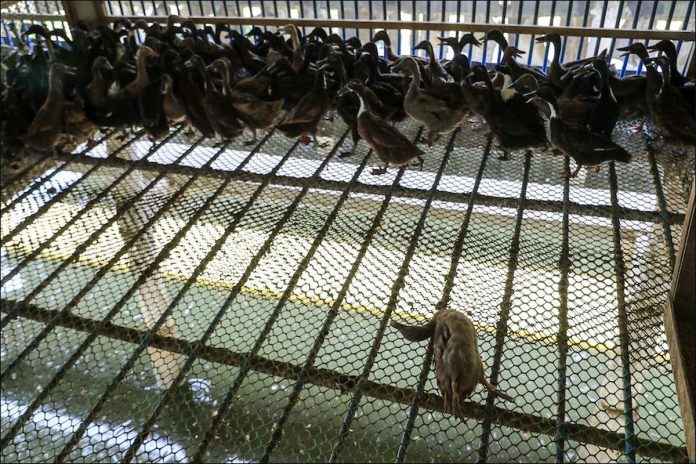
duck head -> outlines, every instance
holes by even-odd
[[[346,44],[355,50],[362,48],[362,43],[358,37],[351,37],[345,41]]]
[[[414,47],[414,50],[423,50],[430,54],[430,53],[432,49],[432,44],[427,40],[423,40]]]
[[[660,51],[664,53],[671,59],[677,56],[676,48],[673,42],[669,40],[662,40],[648,47],[647,46],[647,50],[654,51]]]
[[[496,42],[500,47],[504,49],[508,47],[508,43],[506,38],[504,36],[503,32],[497,29],[493,29],[488,31],[485,36],[478,40],[485,41],[492,40]]]
[[[410,57],[407,57],[402,60],[392,67],[392,70],[404,74],[409,74],[413,75],[418,72],[419,72],[418,65],[414,59]]]
[[[617,48],[617,51],[625,52],[620,55],[621,57],[630,55],[635,54],[640,57],[643,58],[648,56],[648,52],[646,46],[641,42],[635,42],[625,47]]]
[[[372,38],[371,42],[376,42],[383,41],[386,46],[391,46],[391,41],[386,31],[387,30],[380,30],[375,33]]]
[[[510,83],[509,87],[520,93],[525,95],[537,91],[539,88],[538,82],[534,75],[530,74],[524,74],[516,80]]]
[[[551,43],[555,45],[560,44],[561,40],[561,38],[560,34],[553,32],[548,34],[535,38],[537,39],[534,40],[538,43]]]
[[[462,49],[467,45],[472,45],[477,47],[481,47],[481,42],[475,38],[475,36],[471,33],[467,33],[463,35],[459,41],[459,44]]]

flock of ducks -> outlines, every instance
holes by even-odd
[[[437,60],[430,41],[423,41],[415,48],[427,51],[428,58],[396,55],[386,31],[378,31],[367,44],[354,37],[346,40],[319,27],[303,37],[296,26],[288,25],[278,31],[264,31],[256,26],[245,36],[223,24],[202,27],[172,15],[165,26],[121,19],[111,25],[90,29],[78,22],[69,38],[64,30],[34,25],[15,37],[18,47],[2,62],[2,156],[20,156],[24,149],[54,153],[67,144],[89,141],[98,128],[142,128],[153,141],[166,136],[171,125],[185,124],[205,137],[218,137],[224,142],[240,137],[247,128],[255,144],[257,131],[274,128],[288,137],[301,137],[302,143],[316,143],[317,126],[328,113],[337,112],[350,128],[354,148],[340,156],[351,156],[360,138],[366,141],[385,165],[371,172],[382,175],[389,166],[422,165],[425,154],[422,143],[430,145],[463,124],[484,120],[506,157],[510,151],[538,147],[569,155],[576,162],[575,177],[582,166],[598,168],[603,161],[629,162],[632,156],[611,139],[617,120],[648,120],[668,142],[684,146],[696,146],[696,121],[694,117],[694,81],[681,76],[676,67],[677,52],[672,41],[660,41],[649,47],[637,41],[619,51],[639,56],[646,68],[645,75],[619,78],[606,61],[606,50],[594,57],[562,64],[559,56],[561,37],[554,32],[535,39],[553,44],[553,56],[547,73],[516,60],[525,53],[509,44],[500,30],[492,30],[479,39],[470,34],[456,37],[438,37],[442,45],[453,48],[452,60]],[[501,63],[492,70],[470,60],[462,51],[468,45],[480,47],[482,41],[495,41],[503,51]],[[422,140],[412,142],[394,126],[409,116],[428,129]],[[387,59],[380,57],[377,42],[383,41]],[[26,42],[27,36],[35,37],[31,51]],[[662,52],[651,58],[649,51]],[[136,36],[145,37],[139,46]]]

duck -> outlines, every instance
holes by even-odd
[[[170,125],[187,122],[186,108],[181,98],[174,93],[174,80],[169,74],[165,73],[161,77],[161,85],[160,90],[163,96],[162,107],[165,115]]]
[[[609,83],[607,62],[602,59],[597,59],[588,65],[598,72],[601,80],[602,85],[599,97],[593,110],[590,114],[589,123],[589,128],[594,132],[610,137],[618,120],[620,111],[618,103],[616,98]]]
[[[146,61],[148,57],[157,57],[160,55],[149,47],[144,45],[139,47],[136,56],[136,75],[134,80],[133,80],[124,87],[116,91],[114,97],[117,98],[128,98],[136,96],[143,91],[150,81],[146,68]]]
[[[203,59],[199,55],[195,55],[189,59],[190,65],[199,73],[204,82],[204,106],[207,117],[214,130],[223,140],[228,141],[237,137],[243,133],[243,127],[233,110],[229,100],[229,77],[223,70],[221,89],[218,89],[215,85],[205,66]]]
[[[566,171],[561,173],[561,177],[576,177],[582,166],[595,167],[595,172],[599,171],[601,163],[615,161],[626,163],[630,162],[632,157],[628,152],[605,135],[594,132],[585,125],[578,124],[564,120],[560,115],[554,92],[548,87],[541,87],[531,95],[528,101],[535,104],[549,119],[548,137],[554,148],[570,156],[575,162],[577,166],[573,174]]]
[[[404,100],[404,110],[410,117],[426,126],[428,130],[425,142],[430,146],[443,134],[452,132],[459,124],[463,117],[465,112],[463,108],[458,110],[452,108],[443,100],[421,91],[420,87],[421,81],[421,74],[417,63],[411,58],[405,58],[395,66],[393,70],[402,71],[411,76],[411,82]]]
[[[430,77],[430,82],[434,84],[441,82],[451,82],[453,81],[452,77],[444,68],[435,57],[432,43],[428,40],[423,40],[413,49],[418,50],[424,50],[428,55],[428,60],[427,71]]]
[[[304,64],[304,56],[297,27],[291,24],[289,24],[284,26],[281,30],[284,33],[289,35],[292,43],[292,68],[295,73],[299,73],[302,69]]]
[[[537,146],[547,146],[546,134],[543,122],[537,115],[537,111],[527,105],[526,101],[510,86],[511,81],[508,81],[508,86],[502,92],[495,89],[486,68],[482,65],[476,65],[472,70],[472,74],[486,83],[487,95],[483,104],[483,117],[497,139],[505,154],[500,159],[508,159],[510,150],[521,149]],[[508,75],[505,79],[510,80]]]
[[[696,81],[687,78],[680,73],[677,67],[677,51],[673,42],[668,40],[662,40],[647,48],[649,50],[657,50],[663,52],[665,56],[669,59],[670,69],[670,84],[680,92],[689,107],[691,116],[695,117],[696,93]]]
[[[392,47],[391,40],[386,30],[378,30],[373,36],[371,41],[375,43],[382,41],[384,44],[388,63],[391,65],[398,63],[402,58],[393,51]]]
[[[63,82],[64,76],[74,74],[75,70],[61,63],[52,63],[49,68],[48,83],[48,93],[46,99],[37,112],[28,128],[24,139],[27,147],[39,152],[50,152],[57,154],[58,148],[63,130],[63,112],[65,100],[63,94]]]
[[[364,139],[383,163],[383,167],[375,168],[371,171],[371,175],[381,175],[387,173],[389,165],[402,166],[411,164],[413,160],[417,160],[417,164],[422,170],[424,153],[413,143],[399,131],[374,113],[366,102],[365,89],[362,83],[358,80],[351,80],[341,92],[352,92],[357,95],[360,105],[357,115],[357,127],[360,137]]]
[[[665,54],[659,57],[646,60],[659,66],[662,72],[660,89],[654,97],[655,101],[652,110],[652,119],[654,124],[664,138],[671,143],[684,146],[696,146],[696,120],[690,113],[689,104],[685,102],[680,92],[671,83],[670,76],[670,60]]]
[[[245,145],[257,144],[257,130],[265,130],[274,126],[280,119],[284,101],[282,98],[274,101],[268,101],[260,99],[249,93],[241,92],[237,87],[229,89],[230,62],[224,58],[219,58],[213,62],[213,66],[224,76],[227,81],[224,85],[228,92],[232,107],[238,118],[252,131],[253,137],[251,140],[244,142]]]
[[[294,108],[289,112],[281,123],[275,127],[288,138],[301,137],[302,143],[306,144],[311,143],[306,134],[311,133],[316,146],[322,146],[317,142],[316,135],[319,122],[324,115],[329,109],[331,101],[327,91],[326,73],[320,69],[316,74],[313,87],[309,92],[302,97]]]

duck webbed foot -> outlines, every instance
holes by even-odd
[[[638,133],[642,132],[643,128],[643,122],[639,122],[638,124],[629,128],[629,131],[633,133]]]
[[[357,142],[354,142],[352,148],[348,151],[341,151],[338,156],[340,158],[344,158],[349,157],[354,155],[357,147]]]
[[[371,172],[372,175],[382,175],[386,173],[387,173],[388,163],[383,167],[379,168],[373,168]]]
[[[571,173],[569,171],[565,170],[561,172],[560,177],[563,178],[575,178],[579,172],[582,167],[582,165],[581,164],[577,164],[577,166],[575,170]]]
[[[191,126],[189,125],[188,129],[184,134],[185,137],[189,139],[194,138],[196,134],[194,129],[193,126]]]
[[[500,160],[505,160],[505,161],[510,159],[510,152],[507,150],[503,150],[503,154],[497,158]]]
[[[91,137],[89,138],[88,138],[86,143],[87,149],[88,151],[95,147],[98,144],[96,140],[92,137]]]
[[[252,139],[247,141],[243,142],[243,145],[246,146],[255,145],[257,142],[257,135],[256,130],[253,129],[252,132],[253,136]]]
[[[119,134],[114,137],[114,139],[120,142],[121,142],[125,141],[128,136],[129,135],[127,130],[125,129],[124,128]]]
[[[417,156],[417,160],[416,163],[412,164],[412,166],[417,167],[419,167],[419,170],[423,171],[424,160],[422,156]]]

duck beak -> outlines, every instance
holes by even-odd
[[[439,36],[435,38],[437,39],[439,44],[441,45],[445,44],[445,38],[441,37],[440,38]]]
[[[548,41],[548,35],[544,35],[535,39],[535,40],[537,43],[546,42]]]

